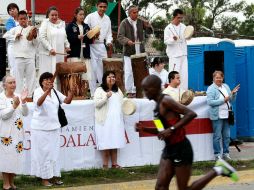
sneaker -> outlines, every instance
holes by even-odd
[[[223,159],[228,160],[226,161],[231,160],[232,160],[232,159],[228,153],[224,153],[226,154],[223,154]]]
[[[215,155],[215,159],[216,161],[220,159],[222,159],[220,155]]]
[[[236,181],[235,182],[239,180],[238,174],[237,173],[235,169],[228,163],[224,160],[223,159],[219,159],[218,161],[217,159],[215,166],[217,167],[221,167],[222,169],[222,171],[220,175],[229,177],[232,181]]]

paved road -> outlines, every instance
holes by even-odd
[[[239,182],[235,183],[234,183],[229,179],[225,177],[218,177],[209,184],[204,190],[254,190],[254,170],[248,170],[244,171],[240,171],[239,174],[240,178]],[[61,188],[57,190],[153,190],[156,180],[144,180],[142,181],[136,181],[120,183],[110,184],[94,185],[81,187],[65,188]],[[175,180],[173,180],[170,186],[170,190],[177,190]],[[195,181],[197,179],[201,177],[199,176],[195,176],[191,178],[191,181]]]

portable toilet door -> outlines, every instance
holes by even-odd
[[[250,140],[254,141],[254,97],[253,99],[254,91],[253,83],[254,79],[254,43],[252,46],[247,48],[247,73],[248,89],[248,98],[249,102],[248,106],[249,122],[249,130]]]
[[[248,90],[249,92],[248,86],[248,82],[247,59],[247,49],[246,44],[244,40],[235,40],[235,62],[235,71],[237,72],[236,79],[236,84],[241,84],[240,89],[237,94],[236,103],[236,115],[235,113],[236,119],[237,137],[245,137],[249,136],[249,123],[248,104],[249,106],[248,99]]]
[[[189,83],[189,88],[200,91],[206,91],[207,87],[212,84],[213,79],[212,75],[215,70],[221,70],[224,74],[226,83],[231,87],[235,84],[234,57],[234,52],[235,46],[233,41],[228,39],[223,39],[208,37],[200,37],[191,39],[188,43],[188,61]]]
[[[237,51],[237,56],[235,57],[239,57],[240,51],[242,51],[244,55],[244,61],[243,59],[237,60],[235,69],[237,72],[237,83],[240,83],[240,89],[238,93],[237,102],[237,113],[236,117],[237,129],[237,133],[239,137],[241,139],[254,141],[254,102],[253,98],[254,90],[253,86],[254,74],[254,40],[235,40],[236,49]]]

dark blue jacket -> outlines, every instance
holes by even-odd
[[[76,22],[71,22],[66,28],[66,30],[67,38],[70,44],[71,51],[67,53],[71,54],[68,56],[69,58],[74,57],[78,57],[80,58],[81,45],[81,41],[78,37],[80,34],[79,28]],[[89,59],[90,59],[90,45],[93,41],[93,39],[89,39],[86,35],[83,40],[83,44],[84,42],[86,45],[86,47],[81,49],[83,49],[83,54],[84,58]],[[83,34],[86,34],[90,29],[88,25],[84,23],[83,24]]]

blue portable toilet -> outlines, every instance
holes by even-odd
[[[235,85],[235,57],[234,59],[235,46],[234,41],[229,39],[222,39],[210,37],[199,37],[197,38],[193,38],[187,42],[188,48],[188,66],[189,80],[188,84],[190,89],[197,91],[206,91],[208,86],[212,84],[213,80],[212,74],[216,70],[221,70],[224,74],[224,80],[232,89]],[[231,137],[236,139],[236,128],[235,126],[231,128]]]
[[[253,84],[254,76],[254,40],[235,40],[235,58],[236,60],[235,65],[235,69],[237,73],[236,78],[236,83],[241,84],[240,89],[237,96],[236,107],[237,107],[236,116],[237,136],[245,140],[254,140],[254,101],[252,97],[254,92]]]

